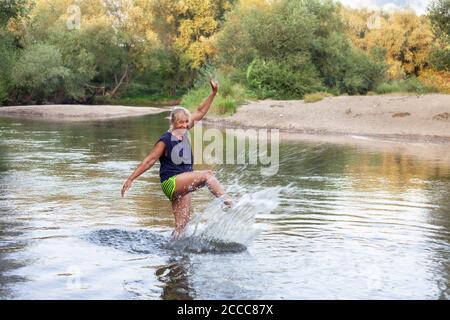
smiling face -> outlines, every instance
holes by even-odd
[[[189,117],[185,114],[181,112],[175,116],[175,121],[173,124],[173,128],[176,129],[187,129],[189,124]]]
[[[173,134],[177,136],[181,136],[185,133],[189,126],[190,120],[190,115],[188,111],[180,108],[173,111],[173,113],[171,116],[171,129]]]

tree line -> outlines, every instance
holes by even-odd
[[[215,102],[218,112],[233,110],[242,100],[250,97],[261,98],[300,99],[309,93],[324,92],[332,95],[379,93],[401,90],[421,92],[437,91],[450,92],[450,19],[449,14],[450,0],[433,0],[426,15],[419,16],[414,12],[405,10],[392,13],[350,9],[332,0],[80,0],[0,0],[0,105],[55,103],[96,103],[129,97],[183,97],[183,103],[189,105],[198,103],[208,88],[205,84],[208,77],[214,77],[221,81],[221,92]]]

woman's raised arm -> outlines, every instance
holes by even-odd
[[[212,92],[208,97],[197,109],[197,110],[192,113],[191,118],[191,122],[189,126],[189,130],[190,129],[199,121],[205,116],[209,109],[213,101],[215,96],[217,93],[219,85],[219,82],[215,83],[211,80],[210,79],[210,83],[212,90]]]

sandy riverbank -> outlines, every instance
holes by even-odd
[[[105,120],[128,117],[133,117],[159,113],[167,111],[167,109],[150,107],[132,107],[113,105],[32,105],[28,106],[0,107],[0,117],[9,117],[40,120],[55,121],[68,121],[72,122],[79,121],[96,121]]]
[[[205,124],[220,127],[251,128],[276,128],[282,131],[283,137],[288,138],[292,136],[295,140],[298,135],[319,136],[361,136],[404,140],[437,141],[450,142],[450,95],[435,94],[421,96],[409,95],[354,96],[331,97],[315,103],[307,104],[300,100],[279,101],[271,100],[253,101],[239,108],[233,116],[220,117],[209,114],[205,120]],[[117,118],[139,116],[164,112],[169,108],[137,107],[131,107],[111,105],[37,105],[28,106],[0,107],[0,116],[57,121],[74,121],[107,120]]]
[[[421,96],[409,95],[357,96],[349,96],[331,97],[315,103],[307,104],[299,100],[283,101],[267,100],[251,102],[239,108],[237,113],[231,116],[221,117],[208,115],[205,124],[221,127],[252,128],[279,128],[287,138],[288,134],[350,136],[356,135],[382,138],[416,140],[426,141],[430,140],[450,142],[450,95],[434,94]]]

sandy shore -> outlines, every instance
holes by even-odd
[[[271,128],[280,129],[284,138],[291,138],[296,139],[302,136],[327,136],[344,137],[359,136],[405,140],[436,141],[450,142],[450,95],[434,94],[421,96],[409,95],[354,96],[331,97],[315,103],[307,104],[300,100],[281,101],[277,100],[265,100],[251,102],[239,108],[233,116],[220,117],[209,114],[205,120],[205,124],[220,127],[249,128]],[[117,118],[139,116],[164,112],[169,108],[137,107],[131,107],[111,105],[38,105],[30,106],[0,107],[0,116],[60,121],[74,121],[107,120]]]
[[[221,117],[208,115],[205,124],[220,127],[249,128],[276,128],[281,130],[285,137],[303,135],[358,136],[406,140],[437,141],[450,142],[450,95],[435,94],[421,96],[411,95],[352,96],[331,97],[315,103],[308,104],[298,100],[289,101],[267,100],[252,102],[239,108],[237,113],[231,116]]]
[[[41,120],[54,121],[68,121],[72,122],[77,121],[93,121],[106,120],[119,118],[140,116],[159,113],[167,111],[168,110],[163,108],[143,107],[132,107],[113,105],[32,105],[28,106],[0,107],[0,117],[9,117]]]

